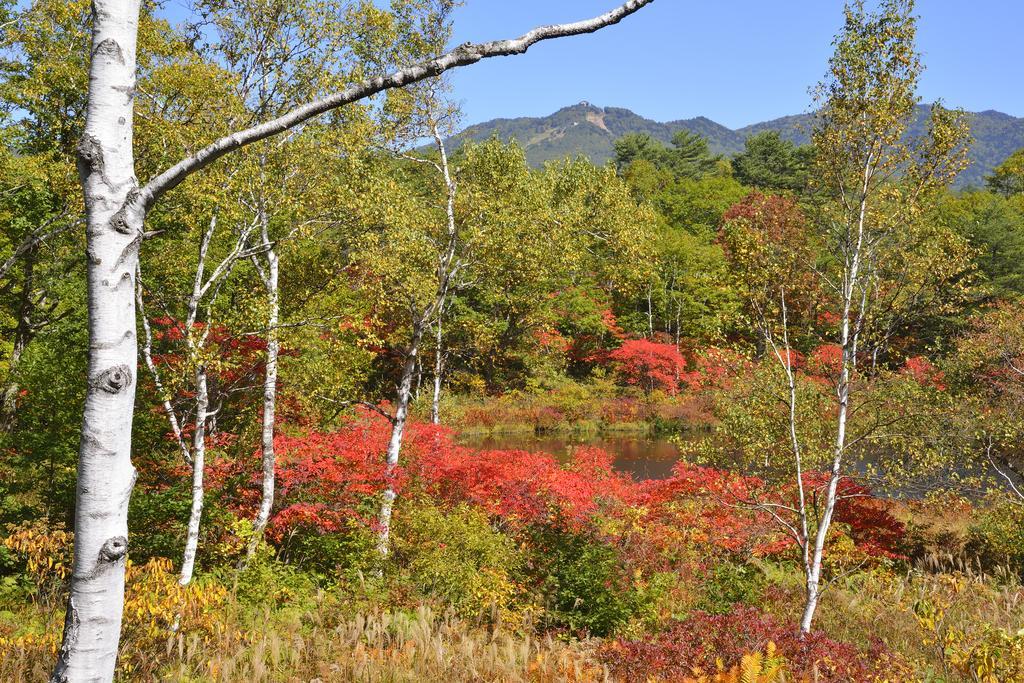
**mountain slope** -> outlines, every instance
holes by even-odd
[[[708,141],[712,152],[729,156],[741,151],[748,136],[769,130],[779,131],[782,136],[799,144],[807,143],[811,114],[800,114],[754,124],[733,130],[704,117],[661,123],[642,117],[627,109],[612,107],[599,107],[582,101],[545,117],[527,117],[493,120],[471,126],[454,137],[456,145],[467,139],[479,141],[496,135],[503,139],[515,139],[524,147],[529,161],[534,166],[569,156],[584,155],[599,165],[613,158],[613,141],[628,133],[646,133],[667,145],[680,129],[703,135]],[[1024,147],[1024,119],[989,110],[970,114],[974,142],[971,149],[970,166],[957,178],[956,187],[981,186],[986,175],[1018,148]],[[912,129],[915,133],[924,130],[928,109],[921,106]]]

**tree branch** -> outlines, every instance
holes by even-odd
[[[439,57],[403,68],[390,74],[353,84],[341,91],[298,107],[275,119],[223,137],[174,165],[150,180],[132,199],[138,209],[147,210],[165,193],[175,187],[192,174],[208,166],[228,153],[255,142],[275,136],[321,114],[390,89],[400,88],[441,74],[452,69],[472,64],[487,58],[523,54],[534,44],[546,40],[591,33],[615,24],[655,0],[629,0],[620,6],[598,17],[573,23],[538,27],[518,38],[477,44],[466,43]]]

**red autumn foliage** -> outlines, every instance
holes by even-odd
[[[679,379],[686,363],[675,345],[654,342],[646,339],[627,340],[617,349],[609,354],[609,360],[613,363],[620,378],[628,385],[639,386],[648,393],[660,388],[674,395],[678,389]]]
[[[842,364],[843,351],[841,345],[832,343],[819,346],[810,353],[806,361],[806,368],[809,375],[825,378],[834,377],[839,374]]]
[[[790,550],[784,543],[771,550],[779,532],[765,515],[722,503],[747,499],[765,483],[756,478],[680,462],[669,479],[638,482],[614,469],[611,455],[599,449],[581,446],[564,465],[551,455],[521,451],[477,451],[455,443],[449,430],[412,421],[407,427],[401,464],[391,481],[401,493],[411,487],[447,504],[469,503],[486,511],[503,525],[518,528],[540,524],[581,531],[599,514],[616,518],[628,509],[642,510],[642,542],[649,557],[673,555],[671,544],[684,539],[727,553],[781,553]],[[375,413],[364,410],[351,424],[336,432],[277,437],[278,467],[278,495],[268,534],[277,542],[295,529],[327,533],[339,532],[351,521],[372,526],[377,497],[386,483],[384,457],[391,424]],[[852,540],[869,555],[895,557],[904,528],[868,490],[845,481],[835,520],[850,526]],[[259,456],[255,453],[243,463],[222,458],[213,460],[208,471],[209,491],[220,493],[226,505],[247,517],[254,512],[259,500]]]
[[[944,373],[936,368],[928,359],[922,356],[916,356],[907,358],[901,371],[901,373],[911,378],[922,386],[934,388],[939,391],[943,391],[946,389]]]
[[[875,666],[888,666],[890,660],[883,646],[876,644],[874,653],[863,655],[852,645],[830,639],[817,631],[801,639],[791,623],[784,623],[751,607],[737,605],[727,614],[719,615],[696,611],[685,621],[676,623],[656,637],[642,640],[619,640],[601,649],[601,656],[618,680],[640,682],[654,680],[683,680],[693,675],[695,668],[707,673],[715,671],[719,659],[727,667],[737,664],[744,654],[764,651],[769,642],[775,643],[778,653],[787,658],[791,673],[799,680],[814,680],[826,682],[839,682],[872,680],[873,675],[889,672],[873,670]]]
[[[521,451],[488,451],[474,452],[466,448],[436,448],[419,459],[418,469],[430,492],[440,499],[453,503],[470,502],[514,525],[550,523],[581,527],[603,503],[626,499],[635,485],[631,478],[613,471],[611,456],[596,448],[581,448],[576,451],[568,468],[564,468],[551,455]]]
[[[693,353],[690,364],[691,369],[681,375],[681,382],[692,390],[697,391],[721,388],[727,388],[732,378],[750,366],[750,360],[733,350],[714,347],[709,347],[697,353]]]
[[[791,245],[796,242],[806,242],[808,238],[803,214],[797,201],[792,198],[776,195],[767,195],[754,191],[747,195],[744,199],[730,207],[723,215],[722,222],[724,224],[739,220],[745,221],[761,236],[763,241],[775,245]]]

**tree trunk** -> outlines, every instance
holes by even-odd
[[[386,454],[386,471],[388,482],[384,493],[378,520],[379,530],[378,544],[377,549],[383,557],[389,553],[391,519],[394,502],[397,496],[391,480],[398,465],[404,431],[408,413],[408,407],[420,344],[423,333],[423,322],[415,324],[413,336],[406,357],[398,389],[396,409],[393,419],[392,431]]]
[[[192,500],[182,564],[179,581],[180,585],[188,585],[192,580],[198,544],[204,499],[205,433],[209,403],[207,375],[205,365],[200,362],[195,369],[195,384],[196,396],[195,401],[196,413],[194,427],[192,455]]]
[[[653,318],[654,320],[652,297],[652,286],[648,285],[646,298],[647,304],[648,330],[648,338],[653,339],[654,335],[654,325]]]
[[[438,425],[440,421],[439,416],[439,406],[442,384],[442,375],[444,367],[442,325],[442,317],[440,313],[436,324],[436,341],[433,385],[433,392],[431,418],[433,424]]]
[[[265,283],[268,297],[267,353],[263,393],[263,415],[261,441],[262,457],[262,492],[260,506],[254,524],[254,533],[246,556],[251,557],[262,538],[265,529],[270,517],[274,501],[276,469],[276,457],[274,443],[276,412],[276,398],[279,349],[279,317],[280,313],[279,290],[279,261],[276,251],[272,248],[266,252],[267,266]],[[264,244],[270,243],[268,235],[264,231]]]
[[[89,339],[87,388],[81,433],[75,511],[74,562],[62,641],[51,680],[72,682],[113,680],[123,610],[128,506],[136,475],[131,459],[131,436],[137,372],[137,351],[134,280],[143,223],[142,209],[126,206],[126,200],[135,193],[132,126],[139,0],[94,0],[89,90],[85,130],[76,150],[87,215],[87,264]]]

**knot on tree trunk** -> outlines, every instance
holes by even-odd
[[[104,56],[109,57],[124,65],[125,59],[124,53],[120,45],[113,38],[106,38],[99,43],[93,52],[93,58]]]
[[[90,382],[91,386],[111,394],[117,394],[132,384],[132,371],[127,365],[117,365],[107,369],[93,378]]]
[[[99,556],[101,561],[111,563],[115,562],[125,557],[128,549],[128,542],[126,537],[122,536],[116,536],[107,540],[103,545],[100,550]]]
[[[78,169],[80,176],[87,177],[92,173],[98,173],[102,175],[104,172],[104,159],[102,146],[98,138],[86,132],[79,141],[76,147],[76,153]]]
[[[139,228],[133,225],[134,221],[130,220],[129,215],[129,211],[134,209],[133,205],[139,197],[140,192],[132,179],[133,187],[127,194],[123,205],[113,214],[109,220],[109,224],[112,229],[118,233],[127,235],[137,232],[141,232]]]

